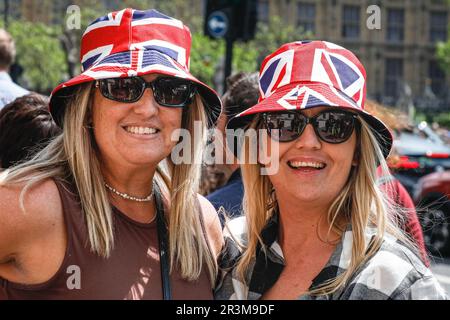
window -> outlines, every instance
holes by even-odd
[[[360,32],[360,6],[344,6],[342,13],[342,36],[345,38],[352,38],[354,39],[359,38]]]
[[[430,79],[431,83],[431,89],[434,94],[439,97],[444,95],[446,91],[446,87],[445,74],[444,72],[439,65],[437,61],[430,61],[429,63],[428,74],[428,78]]]
[[[297,17],[298,15],[297,25],[303,29],[304,31],[314,33],[315,31],[315,21],[316,11],[315,4],[305,3],[298,3],[297,6]]]
[[[448,12],[430,12],[429,21],[429,38],[431,42],[443,41],[447,40]]]
[[[387,13],[387,22],[388,28],[387,26],[386,40],[390,42],[403,42],[404,38],[404,9],[389,9]]]
[[[388,58],[385,62],[385,81],[384,86],[385,84],[385,95],[392,98],[397,99],[399,95],[403,79],[403,63],[402,59],[394,58]]]
[[[9,0],[8,2],[7,11],[8,17],[8,21],[10,21],[13,19],[18,19],[22,16],[21,12],[21,8],[22,0],[15,0],[13,1]],[[4,23],[5,19],[6,1],[2,1],[0,0],[0,20],[1,18]]]
[[[52,12],[52,23],[55,24],[62,24],[66,17],[67,9],[71,4],[71,0],[63,0],[61,1],[57,1],[53,3]]]
[[[269,1],[267,0],[260,0],[258,1],[257,16],[258,22],[265,23],[265,24],[269,23]]]

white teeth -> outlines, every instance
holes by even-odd
[[[290,161],[289,164],[293,167],[297,168],[302,167],[311,167],[319,169],[321,169],[325,167],[325,165],[324,163],[314,162],[308,162],[294,161]]]
[[[155,128],[144,127],[128,126],[130,127],[126,127],[126,131],[134,134],[138,134],[142,135],[147,134],[155,134],[158,130]]]

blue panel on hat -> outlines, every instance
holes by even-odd
[[[338,74],[342,84],[343,88],[345,89],[351,85],[357,80],[359,79],[359,77],[357,73],[348,65],[343,61],[331,55],[330,56],[330,57]]]
[[[148,66],[157,64],[165,66],[170,68],[174,68],[173,64],[170,63],[167,58],[155,51],[144,51],[142,65],[143,69],[144,68]]]
[[[163,53],[167,55],[176,61],[178,61],[178,52],[167,47],[157,46],[154,45],[150,46],[146,46],[145,49],[150,50],[155,50]]]
[[[91,67],[92,64],[98,59],[101,54],[99,54],[94,56],[93,56],[87,59],[86,60],[86,61],[82,63],[83,69],[84,70],[86,70]]]
[[[101,61],[101,64],[112,63],[117,63],[126,65],[130,65],[131,61],[130,56],[130,52],[122,52],[120,53],[114,54],[110,56],[109,56]]]
[[[329,103],[327,103],[316,97],[311,94],[310,94],[308,98],[307,102],[305,106],[308,107],[312,106],[325,105],[329,105]]]
[[[267,89],[272,81],[275,71],[281,59],[280,57],[279,59],[278,59],[272,63],[261,78],[260,81],[260,85],[263,92],[267,92]]]
[[[108,21],[109,19],[108,15],[106,15],[101,17],[100,17],[89,24],[89,26],[90,26],[102,21]]]
[[[167,16],[157,11],[152,9],[152,10],[143,11],[139,10],[134,10],[133,13],[133,19],[134,21],[144,19],[152,18],[156,18],[173,19],[173,18]]]

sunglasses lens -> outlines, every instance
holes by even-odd
[[[268,132],[272,139],[277,141],[284,142],[290,141],[294,140],[299,137],[304,127],[306,122],[304,117],[300,114],[288,113],[266,113],[266,125]]]
[[[173,78],[160,78],[155,81],[154,86],[154,96],[156,101],[160,104],[164,106],[183,106],[189,103],[192,96],[193,89],[193,85],[190,81],[181,79]]]
[[[354,127],[354,120],[353,115],[345,112],[335,111],[326,111],[321,113],[320,113],[316,119],[316,131],[320,138],[325,141],[331,143],[341,143],[347,140],[351,135],[353,131]]]
[[[162,106],[175,107],[182,107],[190,103],[195,89],[191,81],[175,78],[158,78],[153,82],[153,86],[150,82],[146,85],[153,88],[153,92],[156,102]],[[129,78],[116,78],[100,80],[99,85],[101,92],[105,97],[119,102],[130,103],[139,100],[143,93],[146,87],[145,81],[139,77],[131,77]]]
[[[354,129],[355,123],[353,114],[348,112],[338,111],[332,110],[334,111],[324,111],[311,118],[311,123],[315,128],[315,130],[320,139],[329,143],[341,143],[347,140],[351,135]],[[281,142],[288,142],[297,139],[302,133],[308,122],[307,118],[302,113],[285,112],[287,113],[265,113],[265,121],[267,130],[272,139]]]
[[[102,94],[106,97],[110,99],[122,102],[131,102],[135,101],[140,98],[144,89],[143,82],[140,78],[136,77],[131,78],[121,78],[105,79],[100,81],[100,89]]]

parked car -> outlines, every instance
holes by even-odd
[[[428,126],[426,122],[420,122],[417,126],[394,133],[394,147],[395,151],[398,155],[398,160],[390,166],[395,175],[412,196],[414,188],[420,178],[425,175],[433,172],[445,170],[450,170],[450,146],[443,142],[441,138]]]
[[[437,255],[450,256],[450,170],[438,172],[429,174],[419,179],[414,191],[414,199],[422,226],[424,234],[424,239],[428,249],[432,253]]]

